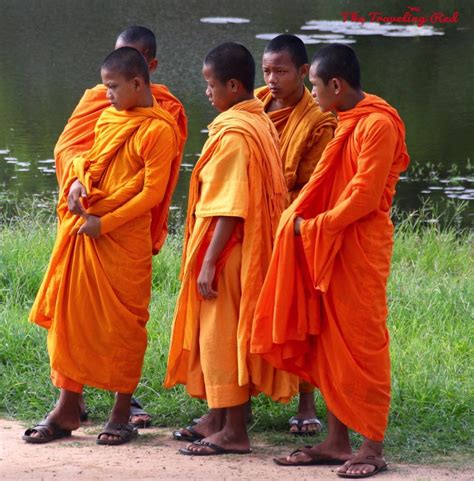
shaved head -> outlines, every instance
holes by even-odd
[[[150,84],[150,77],[147,63],[142,54],[134,48],[130,47],[121,47],[110,53],[102,63],[101,69],[116,72],[124,76],[128,81],[136,77],[141,77],[147,85]]]
[[[294,35],[284,34],[276,37],[269,42],[264,51],[264,53],[278,53],[284,51],[288,52],[296,68],[300,68],[303,64],[308,64],[308,58],[305,46],[302,40]]]
[[[150,61],[156,57],[156,38],[153,32],[148,28],[140,26],[131,26],[119,34],[117,41],[123,44],[132,45],[140,45],[140,49],[147,60]]]
[[[253,92],[255,79],[255,62],[249,50],[242,44],[235,42],[227,42],[216,47],[208,52],[203,63],[212,68],[215,76],[221,83],[225,83],[231,79],[235,79],[241,82],[247,92]]]

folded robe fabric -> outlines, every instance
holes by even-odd
[[[204,146],[202,154],[193,171],[190,185],[181,274],[182,284],[175,311],[165,384],[167,388],[179,383],[187,384],[188,392],[195,397],[205,397],[205,387],[202,380],[202,373],[191,372],[191,350],[198,332],[200,303],[196,283],[199,272],[198,259],[203,243],[207,239],[215,217],[224,216],[239,217],[243,219],[242,231],[241,290],[237,336],[237,358],[238,380],[240,386],[251,385],[254,390],[265,393],[276,400],[286,401],[297,392],[297,381],[295,377],[274,369],[260,357],[250,355],[249,348],[251,325],[258,293],[261,288],[270,258],[275,230],[283,208],[286,191],[278,149],[278,137],[274,127],[263,111],[262,103],[255,99],[239,103],[216,117],[209,127],[209,138]],[[239,144],[250,152],[245,170],[232,165],[232,159],[239,157]]]
[[[320,388],[329,409],[347,426],[372,440],[382,440],[386,428],[390,398],[389,336],[386,326],[386,285],[389,272],[393,241],[393,228],[389,213],[399,174],[408,167],[409,158],[406,150],[404,126],[395,109],[377,96],[367,94],[352,110],[339,113],[339,120],[334,139],[328,144],[312,177],[293,204],[283,214],[279,225],[270,267],[256,308],[250,351],[260,354],[274,366],[296,374]],[[301,237],[294,236],[294,221],[297,215],[305,219],[301,224]]]
[[[295,106],[270,112],[267,113],[277,129],[279,136],[284,176],[288,190],[287,206],[296,198],[303,186],[307,183],[317,164],[327,143],[333,138],[337,122],[333,113],[323,113],[315,102],[309,90],[305,86],[303,96]],[[265,86],[256,90],[255,95],[263,102],[265,111],[272,100],[271,91]]]
[[[172,116],[158,106],[155,100],[154,107],[117,111],[113,107],[104,110],[97,123],[95,142],[88,153],[75,159],[61,190],[58,206],[59,225],[56,240],[48,268],[30,314],[30,320],[48,329],[48,347],[52,370],[77,383],[124,393],[132,393],[139,381],[146,344],[146,326],[151,286],[151,259],[154,244],[149,232],[152,221],[152,210],[158,206],[167,211],[170,197],[166,196],[175,162],[179,162],[180,132]],[[67,202],[68,187],[78,178],[87,190],[87,213],[101,217],[101,235],[96,240],[76,232],[84,220],[68,211]],[[161,232],[164,226],[157,225]]]
[[[96,123],[102,112],[111,105],[106,96],[107,88],[101,83],[90,89],[87,89],[69,119],[57,142],[54,150],[56,173],[60,189],[70,173],[74,159],[88,151],[92,147],[94,140]],[[152,212],[152,222],[151,229],[154,246],[154,254],[158,253],[164,242],[167,234],[168,206],[165,210],[161,207],[169,204],[178,179],[179,169],[187,136],[187,119],[182,105],[179,100],[170,93],[166,86],[159,84],[151,84],[152,94],[160,107],[171,115],[177,124],[179,131],[179,142],[176,158],[173,162],[167,191],[165,193],[164,202],[159,204]]]

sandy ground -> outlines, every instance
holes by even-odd
[[[177,449],[185,444],[170,439],[170,430],[157,428],[142,430],[137,441],[121,446],[113,447],[95,445],[95,438],[101,427],[91,426],[76,430],[72,438],[43,445],[26,444],[20,437],[26,426],[16,421],[0,420],[0,480],[109,480],[230,480],[251,481],[288,480],[339,480],[331,467],[278,467],[272,461],[273,456],[286,454],[289,448],[273,447],[253,442],[253,454],[246,456],[231,455],[208,457],[189,457],[178,454]],[[474,469],[432,466],[402,465],[398,464],[389,466],[389,471],[378,476],[381,481],[410,480],[416,481],[439,480],[451,481],[474,480]]]

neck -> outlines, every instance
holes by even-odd
[[[359,102],[365,98],[365,95],[361,89],[350,89],[346,94],[343,100],[339,106],[338,106],[337,110],[342,112],[353,109]]]
[[[136,107],[152,107],[153,105],[153,97],[151,93],[151,90],[149,88],[144,91],[137,104]]]
[[[277,110],[289,107],[293,107],[300,101],[304,94],[304,84],[301,84],[297,89],[288,96],[284,98],[278,99],[272,98],[269,105],[269,110]]]
[[[253,92],[245,92],[240,95],[236,97],[234,103],[231,105],[233,106],[241,102],[254,99],[254,97]]]

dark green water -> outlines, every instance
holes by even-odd
[[[154,30],[158,37],[160,66],[153,80],[167,85],[185,104],[190,124],[190,134],[186,149],[183,170],[174,200],[176,207],[185,206],[189,176],[206,136],[203,131],[215,115],[204,94],[204,83],[201,76],[202,59],[208,50],[223,41],[236,40],[248,46],[259,63],[268,34],[288,32],[304,36],[310,56],[335,34],[333,40],[351,43],[361,59],[364,90],[384,97],[398,109],[406,124],[408,148],[412,159],[412,166],[400,184],[397,205],[404,210],[417,209],[426,198],[434,199],[441,210],[448,208],[450,202],[464,201],[469,204],[464,213],[464,223],[472,226],[474,219],[473,129],[474,125],[474,70],[473,1],[419,1],[410,3],[421,10],[417,15],[429,17],[434,12],[443,12],[450,17],[456,9],[460,15],[456,23],[428,23],[421,29],[414,25],[397,29],[384,25],[342,23],[342,12],[357,12],[359,16],[367,16],[372,10],[382,12],[384,16],[400,16],[407,11],[406,2],[382,1],[275,0],[266,2],[258,0],[176,0],[101,1],[83,0],[0,0],[0,202],[5,204],[11,198],[56,191],[56,181],[52,162],[53,148],[57,138],[84,89],[99,82],[98,66],[113,47],[117,33],[130,25],[144,25]],[[247,20],[241,23],[220,23],[201,21],[207,17],[234,17]],[[335,24],[320,23],[325,20],[339,21]],[[262,83],[262,74],[258,71],[257,83]]]

